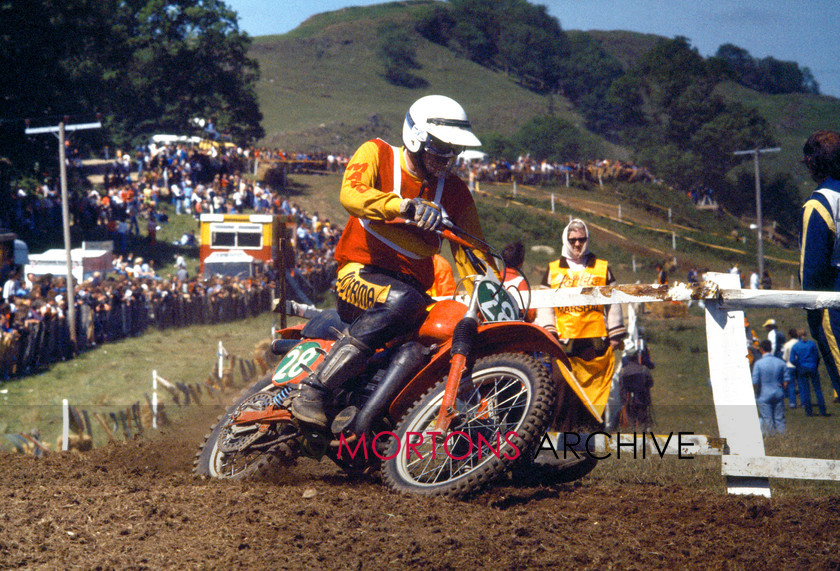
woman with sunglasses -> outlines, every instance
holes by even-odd
[[[329,351],[321,366],[308,377],[290,408],[297,419],[325,429],[324,403],[329,394],[362,371],[369,357],[388,342],[420,326],[431,300],[426,293],[434,281],[433,255],[441,249],[440,237],[433,232],[446,217],[470,234],[484,239],[474,201],[465,183],[449,171],[464,148],[480,145],[463,108],[448,96],[430,95],[417,100],[406,113],[402,130],[403,146],[393,146],[380,139],[369,140],[357,150],[347,165],[341,187],[340,200],[350,217],[334,252],[339,268],[336,288],[338,312],[343,321],[351,325]],[[460,247],[453,245],[453,254],[459,274],[463,276],[474,273]],[[395,218],[405,218],[416,224],[394,224]]]
[[[603,415],[608,400],[615,364],[614,350],[622,347],[625,330],[621,305],[614,304],[605,306],[597,305],[539,309],[536,322],[558,337],[570,359],[573,372],[595,408]],[[586,224],[581,219],[573,219],[565,228],[562,235],[563,245],[561,258],[550,263],[542,282],[543,286],[553,289],[569,287],[606,286],[617,283],[607,261],[596,257],[589,249],[589,233]]]

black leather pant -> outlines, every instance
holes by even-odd
[[[422,290],[422,286],[411,277],[372,266],[358,266],[348,271],[342,267],[336,287],[338,295],[337,310],[343,321],[351,323],[349,334],[374,350],[383,347],[386,343],[419,327],[426,315],[426,307],[432,303],[431,298]]]

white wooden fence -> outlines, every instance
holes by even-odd
[[[712,446],[694,453],[722,455],[722,474],[726,479],[729,493],[770,496],[769,478],[840,480],[840,461],[802,458],[766,456],[746,350],[747,345],[743,309],[775,307],[813,309],[840,308],[840,293],[795,291],[791,290],[742,290],[737,275],[707,272],[704,282],[698,285],[676,284],[672,286],[638,285],[531,290],[531,308],[630,303],[655,303],[704,299],[706,318],[706,331],[712,392],[720,438],[725,439],[726,447]]]

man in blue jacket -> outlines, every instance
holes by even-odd
[[[761,418],[761,431],[766,435],[785,432],[786,426],[784,403],[784,391],[786,383],[784,382],[785,362],[772,354],[771,342],[765,339],[758,345],[762,356],[754,364],[752,375],[752,380],[756,396],[757,407]]]
[[[827,416],[818,370],[820,355],[816,344],[807,338],[804,330],[800,330],[800,340],[791,348],[790,362],[795,366],[797,382],[799,387],[801,401],[807,416],[812,416],[813,413],[810,394],[810,386],[813,385],[819,410],[822,416]]]
[[[832,131],[817,131],[809,137],[803,148],[803,162],[818,187],[803,206],[802,222],[800,273],[802,289],[807,290],[840,292],[840,243],[838,239],[838,221],[840,217],[840,133]],[[834,390],[840,396],[840,348],[837,343],[840,336],[840,310],[836,309],[807,310],[807,318],[812,338],[816,341]]]

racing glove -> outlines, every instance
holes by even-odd
[[[442,214],[439,206],[432,202],[418,197],[411,199],[404,199],[400,206],[400,213],[406,218],[415,222],[421,229],[428,230],[436,230],[441,223],[442,219]]]

